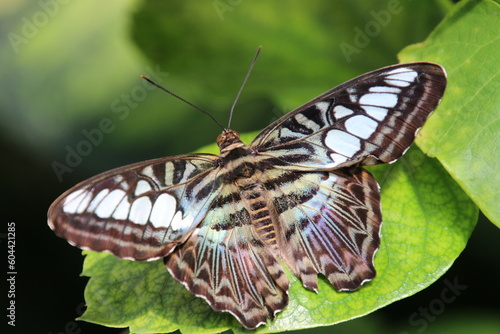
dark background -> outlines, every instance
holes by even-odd
[[[1,127],[0,135],[3,221],[16,223],[16,326],[12,333],[117,333],[121,331],[74,320],[82,310],[83,292],[87,278],[79,277],[83,259],[80,251],[55,236],[46,224],[46,211],[53,200],[74,184],[107,169],[151,158],[189,152],[214,141],[220,130],[209,118],[159,91],[147,91],[147,95],[127,104],[127,97],[139,92],[142,82],[138,76],[159,65],[168,88],[211,113],[225,125],[230,106],[257,46],[263,44],[263,53],[238,105],[232,128],[245,132],[261,129],[282,114],[330,87],[369,70],[397,62],[396,54],[404,46],[424,40],[449,9],[444,2],[401,2],[401,11],[358,53],[346,57],[339,46],[341,42],[353,43],[354,29],[374,19],[371,12],[387,9],[388,3],[340,1],[330,5],[313,2],[289,5],[283,12],[271,11],[263,1],[252,5],[236,2],[223,13],[217,11],[212,1],[203,5],[130,0],[119,2],[75,1],[65,4],[54,1],[46,8],[32,0],[1,7]],[[499,298],[499,230],[480,214],[479,222],[464,252],[444,276],[427,289],[362,318],[315,332],[418,333],[471,332],[481,328],[482,332],[498,330]],[[65,163],[68,146],[74,148],[84,139],[82,131],[98,128],[102,118],[112,119],[113,128],[70,172],[62,174],[60,181],[54,171],[54,161]],[[441,295],[446,282],[455,281],[467,287],[437,315],[422,315]],[[248,30],[235,30],[236,20],[247,20]],[[25,38],[14,45],[8,36],[12,31]],[[6,255],[6,229],[0,231],[0,242]],[[294,17],[295,10],[304,5],[303,16]],[[416,311],[420,316],[409,320]]]

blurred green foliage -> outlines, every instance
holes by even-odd
[[[172,155],[191,151],[214,140],[220,130],[212,121],[192,108],[158,90],[146,90],[140,75],[155,72],[166,87],[213,114],[224,124],[228,116],[228,112],[257,46],[263,45],[263,52],[238,104],[232,127],[241,132],[261,129],[271,121],[315,96],[348,79],[370,70],[397,62],[395,55],[403,46],[423,40],[444,15],[446,5],[432,1],[422,3],[399,1],[398,14],[392,14],[380,24],[379,33],[362,44],[358,52],[345,58],[340,43],[356,46],[357,28],[364,30],[367,22],[378,22],[373,16],[388,10],[386,3],[373,0],[363,2],[341,1],[334,3],[315,1],[305,3],[293,1],[284,6],[278,2],[254,1],[241,1],[220,16],[214,5],[215,1],[195,2],[112,0],[101,6],[100,2],[93,0],[68,4],[59,4],[53,15],[35,2],[24,2],[25,9],[3,21],[4,27],[11,27],[0,40],[2,59],[0,90],[0,119],[3,132],[42,158],[64,162],[67,153],[66,146],[74,148],[85,138],[81,131],[98,128],[100,119],[110,118],[115,128],[88,156],[78,168],[96,170],[104,157],[112,151],[118,162],[128,159],[139,160],[144,156],[130,157],[130,149],[140,148],[150,154]],[[38,17],[48,16],[46,24]]]

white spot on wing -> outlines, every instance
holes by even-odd
[[[168,228],[176,210],[176,199],[172,196],[166,193],[162,193],[156,200],[153,206],[151,213],[150,220],[154,227],[158,228],[161,227]]]
[[[76,213],[80,204],[83,200],[88,194],[88,192],[83,189],[80,189],[72,193],[67,196],[64,202],[63,209],[64,212],[71,213]]]
[[[347,88],[346,90],[349,95],[349,98],[351,102],[356,103],[358,99],[357,90],[351,87],[352,88]]]
[[[333,109],[336,120],[350,115],[354,113],[352,110],[344,106],[340,105],[336,105]]]
[[[185,168],[183,174],[183,176],[180,182],[184,182],[185,181],[191,176],[192,172],[194,172],[195,168],[195,165],[191,163],[186,163]]]
[[[321,101],[323,102],[319,102],[315,105],[317,109],[324,113],[327,112],[330,105],[330,103],[329,102]]]
[[[177,231],[182,228],[184,227],[184,229],[187,227],[191,226],[193,222],[193,217],[191,216],[187,216],[187,217],[183,219],[181,211],[177,211],[174,217],[173,218],[170,226],[173,231]]]
[[[125,178],[121,175],[119,174],[115,176],[114,177],[113,179],[116,184],[117,184],[121,183],[124,179]]]
[[[77,190],[68,195],[65,200],[65,203],[73,202],[76,199],[80,197],[81,198],[83,197],[81,196],[87,193],[84,189],[80,189],[78,190]]]
[[[362,138],[365,139],[369,138],[375,131],[378,125],[378,123],[368,117],[361,115],[357,115],[350,118],[345,121],[345,127],[350,133]]]
[[[98,193],[90,203],[87,209],[88,212],[93,212],[99,204],[104,197],[109,193],[109,189],[103,189]]]
[[[165,165],[165,177],[164,181],[166,185],[171,185],[173,182],[174,168],[174,164],[171,162],[166,162]]]
[[[388,109],[386,108],[371,106],[362,106],[362,107],[366,112],[368,115],[380,121],[384,120],[388,113]]]
[[[363,95],[360,99],[359,103],[362,105],[370,105],[389,108],[393,107],[397,104],[398,100],[398,98],[396,94],[388,93],[368,93]]]
[[[150,199],[147,197],[140,197],[135,200],[132,204],[130,209],[129,220],[137,224],[143,225],[147,223],[151,210],[152,205]]]
[[[281,130],[280,128],[280,136],[283,137],[287,137],[296,138],[304,136],[303,134],[291,131],[289,128],[285,127],[284,126]]]
[[[133,233],[134,233],[134,229],[129,225],[125,225],[122,231],[122,235],[129,235]]]
[[[337,164],[343,163],[343,162],[347,161],[347,157],[336,153],[331,153],[330,156],[333,161]]]
[[[125,220],[128,218],[131,205],[130,204],[127,197],[124,197],[117,207],[114,213],[113,214],[113,218],[119,220]]]
[[[77,213],[83,213],[87,208],[89,204],[92,199],[92,193],[87,191],[85,197],[81,200],[80,204],[77,209],[76,212]]]
[[[386,93],[392,93],[399,94],[401,91],[401,89],[396,87],[380,86],[369,87],[369,92]]]
[[[150,166],[148,166],[144,168],[141,172],[141,174],[142,174],[150,178],[154,178],[153,171],[152,167]]]
[[[150,185],[147,181],[143,180],[139,180],[136,186],[135,193],[136,196],[138,196],[142,194],[152,190],[151,186]]]
[[[115,189],[108,194],[99,204],[95,210],[96,215],[102,218],[108,218],[110,217],[126,194],[123,190]]]
[[[352,156],[361,149],[361,144],[360,139],[344,131],[335,129],[328,132],[325,138],[325,144],[332,150],[338,153],[348,157]]]
[[[316,123],[303,115],[303,114],[300,113],[294,116],[298,123],[299,123],[306,127],[312,131],[318,131],[320,128],[320,126]]]
[[[385,82],[393,86],[406,87],[410,85],[410,83],[405,81],[393,80],[385,79]]]
[[[406,87],[410,85],[415,79],[418,75],[419,74],[415,71],[411,70],[407,68],[397,68],[387,73],[387,77],[385,80],[386,83],[391,85],[393,86],[402,87]]]

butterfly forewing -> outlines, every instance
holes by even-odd
[[[305,170],[330,169],[357,164],[364,165],[393,162],[403,155],[413,142],[417,131],[436,107],[443,95],[446,84],[446,76],[442,66],[430,63],[410,63],[383,68],[363,75],[347,82],[323,94],[301,107],[280,118],[260,133],[252,143],[261,153],[273,157],[276,164]]]
[[[243,145],[236,132],[226,129],[218,138],[221,155],[195,154],[152,160],[104,173],[76,186],[57,199],[49,210],[49,225],[59,235],[78,247],[99,251],[107,251],[119,257],[136,260],[149,260],[162,257],[170,273],[195,295],[203,297],[216,311],[230,311],[246,328],[253,329],[271,319],[287,305],[289,281],[281,264],[280,258],[308,289],[317,291],[317,274],[323,274],[337,290],[354,290],[375,277],[373,259],[380,243],[380,230],[382,222],[378,184],[363,165],[392,162],[401,157],[414,141],[416,133],[440,101],[446,85],[446,76],[443,68],[433,63],[411,63],[387,67],[363,75],[330,90],[274,122],[261,132],[250,146]]]
[[[58,198],[49,209],[48,218],[49,225],[59,236],[63,237],[75,246],[96,251],[107,251],[121,258],[137,260],[150,260],[166,256],[175,246],[183,241],[192,229],[196,227],[207,212],[210,202],[217,194],[216,176],[213,172],[217,155],[187,155],[148,161],[109,171],[81,183],[71,189]]]

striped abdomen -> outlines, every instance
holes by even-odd
[[[251,222],[252,225],[256,234],[262,242],[273,249],[277,248],[276,232],[269,207],[265,195],[265,190],[260,182],[259,177],[256,175],[261,173],[256,173],[249,178],[242,178],[235,180],[240,189],[241,198],[250,216]]]

